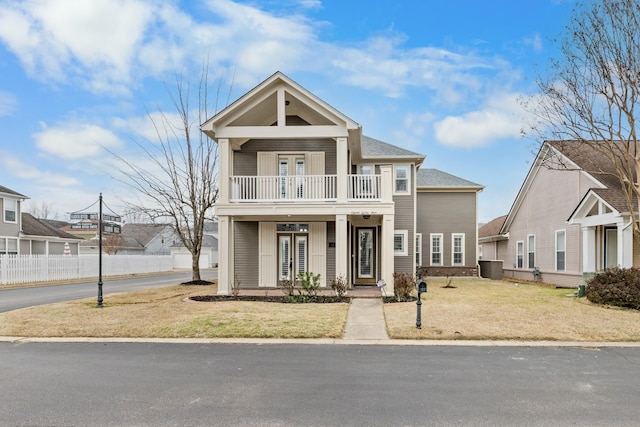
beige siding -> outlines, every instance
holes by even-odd
[[[259,286],[268,286],[272,287],[277,285],[277,242],[276,223],[266,222],[261,222],[259,225]]]
[[[594,186],[593,181],[578,171],[560,171],[540,168],[532,181],[525,198],[517,211],[509,229],[508,247],[504,255],[504,268],[515,268],[516,258],[516,241],[525,241],[525,252],[527,235],[534,234],[536,239],[536,266],[542,271],[542,280],[549,283],[563,284],[582,280],[582,232],[580,226],[567,224],[567,220],[588,189]],[[566,230],[566,268],[564,272],[556,272],[555,262],[555,237],[558,230]],[[527,266],[525,257],[523,269],[528,273],[523,276],[531,278],[531,273]]]
[[[422,233],[423,237],[422,247],[423,253],[423,262],[424,266],[429,266],[430,243],[430,233],[442,233],[443,237],[442,245],[443,267],[451,266],[452,254],[452,234],[463,233],[465,237],[464,248],[464,267],[474,267],[477,263],[477,257],[476,238],[477,232],[476,217],[476,192],[419,192],[417,200],[417,232]],[[490,252],[493,259],[494,248],[488,245]]]
[[[326,227],[326,222],[313,222],[309,224],[309,271],[315,274],[320,274],[320,280],[321,286],[326,286],[327,282],[326,265]]]
[[[234,224],[233,235],[235,267],[235,277],[229,280],[239,280],[241,287],[254,287],[258,285],[258,222],[242,222],[236,221]]]

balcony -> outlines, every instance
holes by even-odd
[[[334,202],[338,200],[338,185],[346,185],[337,181],[337,175],[302,175],[300,176],[232,176],[230,202]],[[381,201],[381,175],[347,175],[347,201]]]

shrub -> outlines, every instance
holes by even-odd
[[[409,301],[411,298],[411,294],[415,288],[416,284],[416,280],[414,274],[404,273],[393,273],[394,281],[394,292],[395,296],[398,301]]]
[[[344,275],[339,275],[339,276],[332,280],[331,283],[331,287],[338,297],[342,297],[346,294],[348,286],[347,280],[346,279]]]
[[[614,268],[598,274],[591,279],[587,284],[585,294],[588,300],[597,304],[611,305],[615,306],[640,310],[640,270],[636,268],[623,269],[619,268]]]
[[[283,279],[279,281],[279,284],[283,289],[286,293],[287,296],[293,296],[295,287],[295,282],[292,280],[287,279]]]
[[[313,297],[317,296],[317,293],[320,286],[320,274],[314,275],[312,272],[306,271],[304,272],[299,272],[297,276],[300,281],[300,285],[307,297]]]

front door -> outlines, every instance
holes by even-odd
[[[307,271],[308,247],[308,235],[302,234],[287,233],[278,235],[278,245],[279,249],[278,258],[278,275],[280,280],[295,280],[299,272]]]
[[[618,243],[617,245],[617,228],[605,228],[605,268],[608,269],[617,267],[619,265],[618,261],[617,250]]]
[[[305,160],[304,155],[279,155],[279,199],[301,199],[305,197],[304,190]]]
[[[375,228],[357,228],[357,240],[356,277],[356,283],[375,283]]]

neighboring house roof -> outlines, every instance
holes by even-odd
[[[60,220],[48,219],[43,219],[39,218],[38,220],[49,225],[54,228],[59,229],[70,225],[69,222],[64,221]]]
[[[482,190],[484,186],[458,177],[439,170],[431,168],[432,169],[419,169],[416,173],[416,187],[421,188],[464,188],[469,189]]]
[[[0,185],[0,194],[5,194],[15,196],[19,198],[28,199],[28,197],[15,191],[8,188],[4,186]]]
[[[217,235],[218,231],[218,222],[216,221],[206,221],[204,224],[204,232],[206,233],[210,233],[216,235]]]
[[[208,235],[204,235],[203,238],[203,242],[202,247],[205,248],[217,248],[218,246],[218,241],[214,236]],[[180,241],[179,241],[172,245],[170,246],[173,248],[184,247],[184,244]]]
[[[166,224],[140,224],[132,223],[130,224],[124,224],[121,229],[121,235],[124,240],[124,246],[128,248],[144,248],[159,234],[170,226]]]
[[[413,160],[417,159],[424,160],[425,156],[385,142],[364,135],[361,137],[362,153],[363,158],[405,158]]]
[[[478,229],[478,238],[479,242],[487,242],[504,239],[507,237],[499,233],[508,215],[503,215],[492,220]]]
[[[22,233],[29,236],[39,236],[61,238],[65,239],[82,240],[84,239],[55,228],[48,224],[35,218],[35,217],[28,213],[21,213],[22,225]]]
[[[565,141],[547,141],[546,143],[553,147],[576,166],[581,169],[601,183],[601,186],[592,188],[593,192],[619,212],[628,212],[629,210],[626,197],[621,186],[613,164],[608,158],[594,148],[591,144],[573,140]],[[627,149],[620,147],[623,152]],[[565,167],[569,168],[572,166],[568,165]]]

